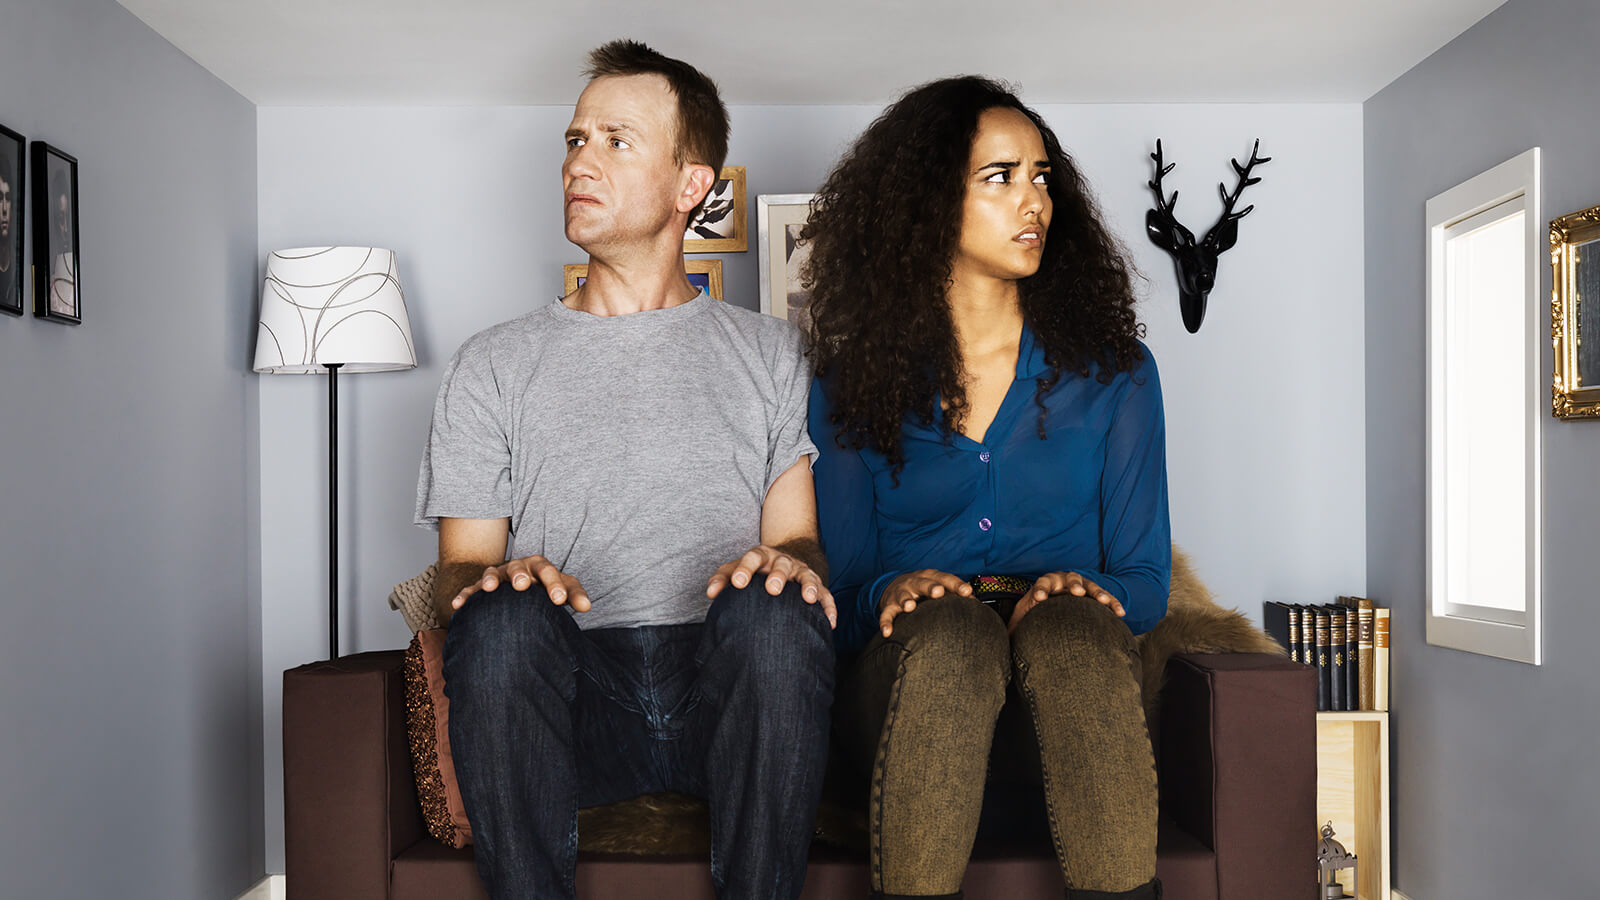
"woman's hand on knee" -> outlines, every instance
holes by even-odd
[[[971,585],[954,575],[934,569],[923,569],[902,575],[892,580],[884,590],[879,602],[880,616],[880,632],[885,637],[891,636],[893,630],[892,623],[897,616],[913,611],[921,599],[939,598],[949,593],[965,596],[972,596]]]
[[[1125,617],[1125,609],[1115,597],[1091,580],[1076,572],[1052,572],[1040,577],[1026,595],[1019,601],[1008,624],[1008,630],[1014,631],[1027,612],[1051,596],[1064,594],[1081,597],[1089,597],[1112,610],[1119,617]]]

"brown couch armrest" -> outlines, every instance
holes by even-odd
[[[302,666],[284,672],[283,711],[286,881],[291,900],[388,900],[391,863],[399,851],[415,843],[424,833],[407,742],[401,650],[356,655]]]
[[[1315,893],[1314,868],[1316,836],[1316,675],[1313,669],[1277,656],[1262,654],[1183,654],[1170,661],[1161,704],[1161,799],[1164,813],[1186,831],[1213,847],[1218,860],[1218,896],[1224,900],[1311,900]]]

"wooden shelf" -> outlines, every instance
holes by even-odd
[[[1318,759],[1317,830],[1331,820],[1337,840],[1358,857],[1359,884],[1356,893],[1359,900],[1391,900],[1390,835],[1389,712],[1317,712],[1317,755]]]

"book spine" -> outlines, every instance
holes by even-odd
[[[1342,608],[1329,609],[1330,620],[1329,631],[1329,647],[1331,679],[1330,704],[1328,708],[1335,711],[1344,711],[1348,709],[1346,698],[1347,670],[1345,614]]]
[[[1313,612],[1314,620],[1314,634],[1316,651],[1315,662],[1318,675],[1318,699],[1317,710],[1322,711],[1331,710],[1331,661],[1329,657],[1330,639],[1329,629],[1330,617],[1326,609],[1318,608]]]
[[[1263,628],[1269,636],[1292,652],[1290,618],[1290,608],[1285,604],[1273,601],[1266,601],[1263,605]]]
[[[1374,611],[1371,601],[1363,599],[1358,610],[1358,629],[1357,654],[1359,709],[1365,711],[1375,709],[1374,671]]]
[[[1374,710],[1387,711],[1389,707],[1390,637],[1390,610],[1377,607],[1374,611]]]
[[[1348,606],[1344,611],[1346,677],[1344,710],[1355,711],[1360,709],[1359,694],[1358,622],[1358,608]]]
[[[1290,605],[1287,609],[1287,645],[1291,659],[1297,662],[1305,662],[1301,654],[1301,611],[1298,606]]]
[[[1300,614],[1301,625],[1300,634],[1300,661],[1304,664],[1315,668],[1316,662],[1316,647],[1314,627],[1314,611],[1310,605],[1295,605]]]

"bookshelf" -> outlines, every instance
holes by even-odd
[[[1359,884],[1355,892],[1359,900],[1391,900],[1390,845],[1390,761],[1389,712],[1317,712],[1318,799],[1316,829],[1331,820],[1337,840],[1358,857]]]

